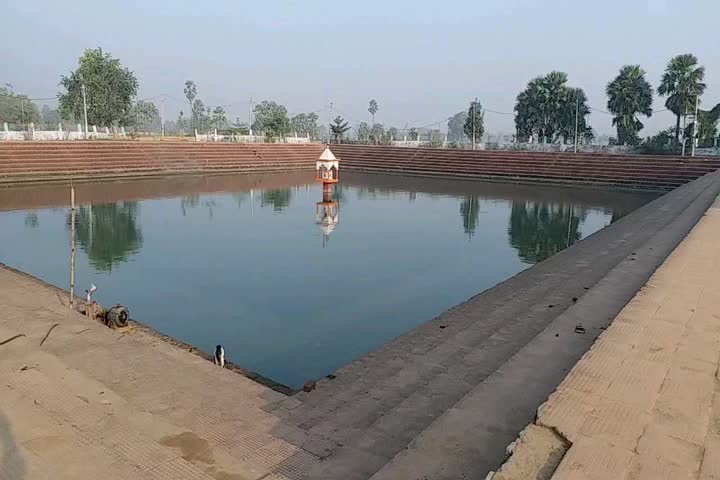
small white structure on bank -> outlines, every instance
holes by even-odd
[[[333,231],[339,222],[339,206],[338,202],[332,199],[333,185],[339,182],[339,159],[336,158],[329,148],[326,148],[316,162],[316,180],[323,183],[323,201],[316,203],[316,221],[323,233],[323,246],[329,236]]]
[[[328,191],[332,191],[332,184],[337,183],[339,179],[338,173],[339,171],[339,160],[334,155],[329,148],[325,148],[318,160],[316,162],[316,174],[317,172],[316,180],[323,183],[323,192]]]

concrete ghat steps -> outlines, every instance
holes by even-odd
[[[483,164],[473,162],[447,161],[440,163],[433,161],[414,161],[410,164],[390,164],[386,161],[362,158],[352,162],[352,166],[362,166],[382,168],[390,166],[400,168],[427,168],[442,171],[451,171],[456,167],[480,170],[485,170],[493,168],[500,169],[524,169],[528,170],[545,169],[560,171],[567,169],[592,172],[603,171],[620,173],[624,172],[640,174],[648,176],[648,165],[605,165],[601,166],[579,162],[554,162],[550,163],[542,162],[511,162],[507,161]],[[682,174],[694,175],[694,179],[712,170],[704,166],[690,166],[654,165],[651,172],[655,176]]]
[[[680,181],[670,182],[660,179],[642,179],[636,180],[621,178],[613,178],[609,181],[603,181],[598,177],[584,175],[537,174],[525,175],[514,172],[491,173],[474,171],[469,173],[462,173],[455,171],[449,173],[445,172],[407,169],[394,171],[390,169],[375,169],[357,168],[358,171],[365,171],[373,173],[394,173],[404,175],[412,175],[436,177],[455,177],[503,181],[503,182],[567,184],[569,185],[580,184],[636,189],[650,189],[669,190],[686,183],[692,179],[684,179]]]
[[[141,175],[154,175],[171,173],[226,172],[252,172],[312,169],[322,149],[322,145],[314,144],[305,145],[275,144],[262,145],[178,142],[153,142],[0,142],[0,182],[20,182],[48,178],[85,177],[94,175],[123,176],[134,174]]]
[[[531,351],[536,337],[574,305],[573,297],[584,301],[585,288],[601,283],[616,267],[626,269],[607,289],[626,282],[622,287],[581,315],[589,325],[612,319],[634,292],[627,282],[639,288],[666,254],[678,242],[720,190],[720,178],[715,174],[680,188],[540,264],[446,312],[439,317],[334,373],[334,380],[321,380],[316,391],[297,395],[304,403],[291,411],[288,420],[311,433],[326,436],[344,445],[311,474],[312,479],[398,479],[432,478],[437,479],[480,478],[504,460],[504,448],[533,417],[536,410],[601,329],[595,328],[585,336],[573,336],[574,323],[559,326],[556,346],[545,349],[539,358],[534,350],[529,362],[540,370],[514,366],[522,352]],[[647,254],[636,260],[632,252]],[[665,230],[672,235],[656,235]],[[653,245],[656,238],[666,239]]]
[[[524,412],[525,418],[531,422],[540,403],[545,400],[569,369],[591,345],[596,336],[607,326],[632,295],[634,288],[627,291],[617,287],[632,278],[635,288],[639,289],[703,214],[720,190],[716,185],[700,193],[682,214],[636,250],[637,254],[623,260],[602,279],[596,292],[592,292],[554,320],[505,364],[471,391],[414,440],[409,450],[400,453],[374,476],[372,480],[385,480],[407,477],[408,472],[422,472],[432,478],[452,478],[450,471],[458,478],[468,472],[484,475],[503,454],[501,447],[513,441],[511,431],[519,432],[523,427],[519,413]],[[614,294],[620,299],[609,316],[598,315]],[[574,334],[573,327],[581,321],[590,335],[582,336]],[[570,336],[571,344],[560,341],[556,335]],[[491,442],[499,443],[495,450],[482,448]],[[503,415],[503,411],[511,411],[516,414],[512,416]],[[482,419],[472,415],[482,411]]]
[[[526,158],[490,159],[480,157],[476,158],[451,157],[447,158],[441,157],[431,158],[413,158],[411,164],[416,165],[425,164],[439,166],[455,163],[467,165],[485,166],[490,165],[531,165],[540,166],[581,165],[590,168],[613,168],[646,169],[650,166],[662,170],[695,170],[706,171],[711,168],[720,166],[720,162],[709,161],[705,162],[676,162],[624,160],[588,161],[571,157],[565,158],[545,159],[532,157]],[[378,164],[401,162],[408,159],[401,157],[388,156],[378,157],[362,153],[353,156],[351,161],[361,161]]]
[[[530,157],[551,159],[561,157],[570,157],[584,159],[590,161],[601,161],[607,159],[634,159],[644,161],[653,161],[657,160],[668,161],[689,161],[693,158],[667,155],[620,154],[600,153],[544,152],[497,150],[478,150],[419,148],[402,148],[387,146],[350,145],[332,145],[333,150],[341,151],[349,149],[365,151],[377,155],[384,155],[394,152],[399,152],[403,155],[408,155],[421,157],[426,156],[437,156],[441,155],[490,158],[503,158]],[[714,157],[695,157],[695,160],[703,161],[712,159]]]
[[[583,178],[587,177],[601,179],[606,178],[610,180],[624,178],[644,180],[648,179],[647,171],[611,168],[601,169],[583,166],[569,166],[561,170],[546,166],[490,166],[479,169],[472,166],[453,164],[441,166],[416,164],[408,168],[404,168],[400,170],[435,172],[442,173],[444,172],[498,174],[525,176],[552,174],[556,176],[577,176]],[[692,180],[708,172],[654,171],[653,178],[659,179],[682,179],[687,181]],[[363,161],[354,164],[354,168],[363,168],[381,170],[386,167],[380,164]]]
[[[481,178],[494,178],[527,182],[555,180],[561,182],[599,184],[628,188],[652,188],[668,190],[720,168],[720,158],[697,158],[661,156],[590,154],[523,152],[504,152],[426,149],[415,149],[354,145],[333,146],[334,152],[342,159],[344,168],[371,171],[381,171],[417,175],[475,176]]]
[[[388,159],[392,158],[420,160],[427,158],[438,159],[461,159],[473,161],[493,161],[536,160],[546,162],[570,160],[578,160],[585,163],[602,165],[607,163],[672,164],[698,164],[717,163],[717,158],[709,157],[681,157],[667,156],[663,157],[651,156],[628,156],[620,155],[604,156],[600,154],[594,154],[590,156],[584,156],[568,153],[544,154],[533,152],[527,152],[520,155],[499,155],[495,152],[452,150],[413,151],[412,149],[392,148],[385,149],[381,148],[352,145],[332,146],[338,152],[350,152],[349,160],[363,156],[369,158]]]

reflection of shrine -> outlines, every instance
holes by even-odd
[[[327,147],[316,163],[316,180],[323,183],[323,198],[321,202],[316,203],[316,222],[320,227],[323,234],[323,246],[339,222],[339,206],[338,202],[333,200],[332,195],[334,184],[338,183],[339,177],[339,161]]]

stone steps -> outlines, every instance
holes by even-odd
[[[21,143],[3,142],[0,146],[0,181],[11,182],[55,178],[100,175],[114,176],[139,175],[153,175],[170,173],[227,172],[252,172],[312,169],[321,149],[321,145],[292,145],[272,144],[264,145],[172,142],[152,144],[140,142],[27,142]]]
[[[464,164],[445,164],[440,166],[427,164],[414,164],[408,167],[402,166],[394,167],[401,170],[433,172],[442,173],[446,172],[466,174],[478,173],[525,177],[535,176],[540,177],[575,178],[582,179],[591,178],[598,181],[611,180],[637,180],[648,181],[647,172],[637,169],[636,170],[615,168],[600,169],[583,166],[567,166],[562,172],[551,166],[529,165],[506,165],[486,166],[479,170],[476,166]],[[658,170],[654,172],[653,178],[659,180],[680,181],[684,183],[706,173],[705,171]],[[380,162],[370,162],[364,160],[352,163],[354,168],[379,170],[388,169],[387,165]]]
[[[455,150],[433,149],[418,149],[353,145],[339,145],[332,148],[342,160],[344,168],[376,172],[381,171],[412,175],[477,177],[490,179],[495,178],[506,181],[577,183],[612,186],[633,189],[652,189],[669,190],[720,168],[720,159],[659,156],[592,154]]]
[[[376,480],[388,480],[396,478],[411,478],[408,472],[421,472],[431,478],[482,478],[502,454],[502,448],[513,440],[512,431],[519,432],[524,426],[520,417],[510,422],[498,421],[499,404],[516,409],[523,405],[528,412],[525,418],[531,423],[539,399],[543,400],[555,389],[546,385],[559,382],[569,369],[559,369],[552,360],[547,361],[549,348],[563,348],[554,336],[556,331],[571,332],[575,323],[582,318],[590,336],[586,337],[570,334],[578,342],[584,342],[584,347],[573,351],[566,347],[562,355],[566,356],[574,363],[595,338],[616,317],[606,318],[593,316],[593,308],[607,300],[591,293],[558,318],[503,367],[485,380],[415,439],[409,449],[401,452],[371,479]],[[684,214],[668,224],[661,230],[664,234],[654,236],[638,249],[638,255],[655,257],[639,278],[638,283],[643,284],[665,257],[695,224],[719,190],[717,184],[706,191],[701,191],[687,207],[688,215]],[[609,272],[602,282],[609,291],[621,279],[630,275],[639,275],[641,267],[631,259],[627,259]],[[609,430],[605,422],[593,424],[596,433],[604,438],[623,435],[618,427]],[[638,375],[638,392],[645,392],[646,382],[654,380],[654,372],[647,371],[646,376]],[[576,399],[566,398],[568,408],[556,412],[555,419],[570,419],[569,409]],[[492,438],[501,445],[491,447],[497,451],[494,460],[488,453],[488,432],[493,432]],[[627,410],[613,409],[608,406],[605,412],[616,420]],[[513,391],[520,384],[525,398],[513,396]],[[577,387],[591,388],[592,379],[587,379]],[[618,358],[610,348],[606,360]],[[617,368],[623,360],[617,359],[617,364],[608,369]],[[568,432],[567,428],[557,428],[564,435]],[[631,379],[624,377],[617,379],[622,383]],[[635,416],[627,421],[636,422]],[[568,438],[572,443],[576,438]]]
[[[454,410],[464,397],[480,387],[529,343],[565,310],[575,304],[573,297],[582,299],[586,287],[597,284],[612,269],[680,214],[697,196],[709,179],[703,179],[693,188],[673,191],[654,209],[644,207],[628,217],[534,267],[533,276],[545,280],[524,284],[519,282],[526,272],[454,308],[399,339],[334,373],[336,379],[319,381],[316,391],[296,395],[304,403],[292,411],[288,420],[313,433],[328,437],[344,445],[311,478],[368,478],[391,460],[390,451],[401,455],[422,433],[447,412]],[[464,416],[466,422],[486,434],[487,418],[480,412],[467,411]],[[472,447],[473,439],[444,439],[439,445],[455,442]],[[514,415],[519,412],[503,412],[501,404],[493,407],[500,417],[492,421],[503,422],[502,415]],[[594,260],[573,264],[566,259],[575,257]],[[504,443],[493,450],[495,457],[504,450]],[[438,475],[429,477],[453,479],[463,477]],[[518,427],[508,438],[514,438],[526,422]],[[557,272],[557,265],[571,265],[562,272]],[[401,475],[389,475],[381,478],[411,478]],[[535,410],[531,408],[523,413],[531,418]],[[476,311],[480,303],[485,310]]]

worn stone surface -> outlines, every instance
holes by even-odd
[[[26,276],[0,267],[0,343],[19,334],[24,335],[0,346],[0,478],[11,480],[104,478],[109,479],[132,479],[136,478],[241,480],[265,478],[286,479],[307,478],[309,469],[337,446],[332,441],[284,422],[278,413],[295,406],[297,401],[139,331],[120,334],[69,310],[66,295]]]
[[[492,476],[492,480],[523,480],[527,479],[538,480],[548,480],[553,475],[564,456],[569,446],[566,441],[550,429],[532,424],[522,431],[519,438],[513,446],[511,456],[501,469]]]
[[[720,200],[717,200],[687,237],[656,272],[647,284],[620,313],[614,321],[539,410],[536,424],[559,430],[573,443],[552,479],[557,480],[582,478],[623,479],[719,479],[718,421],[720,417],[717,374],[720,357],[720,298],[717,293],[717,274],[720,269]]]

